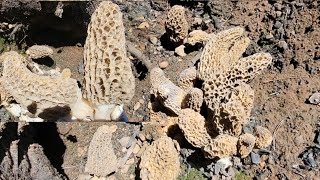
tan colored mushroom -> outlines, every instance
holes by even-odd
[[[153,68],[150,73],[151,89],[151,94],[154,94],[161,102],[165,107],[173,112],[178,115],[181,109],[181,108],[185,106],[186,102],[185,97],[186,99],[186,92],[184,91],[179,87],[174,84],[168,79],[165,76],[163,71],[159,68]]]
[[[187,96],[187,106],[192,109],[196,111],[196,112],[200,112],[201,107],[203,103],[203,91],[201,89],[197,88],[191,88],[188,93]]]
[[[84,90],[83,97],[89,101],[93,107],[95,112],[94,119],[99,120],[110,120],[111,113],[116,106],[119,105],[129,103],[134,95],[135,89],[135,81],[131,67],[131,63],[126,54],[125,37],[122,15],[119,6],[109,1],[102,1],[92,15],[88,29],[88,33],[84,49],[84,69],[85,73],[84,78]]]
[[[238,136],[241,134],[242,126],[248,122],[253,105],[254,97],[254,90],[247,84],[243,83],[234,89],[228,102],[224,103],[221,104],[221,110],[220,115],[218,118],[214,119],[214,122],[216,126],[221,128],[220,130],[224,133],[230,134],[231,135]]]
[[[198,78],[204,81],[202,88],[204,92],[204,100],[209,108],[214,111],[219,109],[220,104],[228,102],[234,89],[241,83],[246,83],[251,80],[259,73],[271,63],[272,58],[270,54],[266,53],[258,53],[248,57],[240,58],[250,42],[249,38],[243,37],[244,29],[239,27],[235,27],[221,32],[211,37],[201,54],[198,72]]]
[[[29,58],[33,59],[37,59],[46,57],[51,56],[53,55],[53,51],[49,46],[43,45],[34,45],[30,47],[29,47],[26,52],[26,54],[27,54]]]
[[[84,108],[79,109],[74,107],[79,106],[82,102],[81,92],[75,79],[70,78],[70,69],[64,69],[60,75],[56,76],[43,76],[36,74],[32,73],[24,64],[25,58],[21,55],[16,52],[12,51],[4,53],[0,58],[3,59],[3,76],[1,77],[2,81],[1,83],[7,93],[11,95],[15,101],[21,105],[23,109],[27,109],[31,106],[35,106],[37,115],[47,109],[58,107],[62,107],[66,106],[70,107],[72,112],[76,115],[80,114],[86,116],[91,116],[91,110],[89,106],[82,104]]]
[[[183,132],[185,137],[189,143],[196,147],[200,148],[209,144],[211,139],[210,135],[207,132],[207,130],[205,126],[205,120],[203,116],[199,113],[191,109],[182,109],[180,113],[179,118],[179,122],[178,124],[180,128]]]
[[[165,25],[166,31],[168,35],[170,40],[175,43],[179,43],[184,41],[183,40],[187,37],[188,33],[188,24],[185,13],[185,8],[182,6],[178,5],[174,5],[169,11],[166,18]]]
[[[177,148],[178,144],[174,142],[171,138],[164,136],[151,143],[153,145],[148,146],[141,156],[141,161],[139,166],[140,168],[140,178],[143,180],[176,180],[179,174],[180,170],[179,154]]]
[[[178,83],[177,83],[180,88],[181,88],[186,92],[187,92],[192,88],[194,87],[194,84],[196,80],[197,72],[196,68],[193,66],[186,69],[181,72],[178,79]]]
[[[189,33],[187,40],[187,44],[188,43],[192,45],[195,45],[197,43],[206,44],[209,40],[214,34],[210,34],[204,31],[200,30],[193,30],[193,31]]]
[[[255,129],[255,134],[256,138],[255,145],[257,148],[265,148],[269,146],[270,145],[271,145],[273,138],[271,133],[268,129],[261,126],[256,126]]]
[[[222,158],[234,155],[237,153],[237,144],[238,138],[226,134],[222,134],[220,135],[219,135],[214,139],[206,146],[205,145],[204,150],[207,154],[209,158],[215,158],[217,157],[221,159]]]
[[[238,153],[240,154],[241,158],[244,158],[248,156],[254,147],[256,138],[251,134],[247,133],[245,134],[240,135],[238,142]]]
[[[113,147],[112,136],[115,131],[116,131],[117,127],[116,125],[108,126],[109,125],[104,125],[100,127],[99,127],[95,133],[94,134],[89,146],[87,162],[85,166],[85,173],[92,174],[96,176],[104,177],[116,171],[118,167],[117,166],[118,160]]]

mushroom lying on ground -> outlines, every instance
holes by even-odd
[[[23,109],[28,110],[37,115],[41,113],[45,113],[49,110],[58,109],[64,109],[71,112],[74,116],[79,118],[91,116],[91,108],[88,106],[83,106],[81,92],[75,79],[70,78],[71,74],[70,69],[65,69],[57,76],[42,76],[31,72],[24,64],[25,58],[16,52],[12,51],[4,53],[1,57],[3,64],[2,82],[1,83],[4,88],[4,90],[12,96],[15,101],[21,105]],[[69,113],[64,114],[68,115]]]
[[[155,95],[157,98],[161,99],[161,103],[167,108],[171,111],[178,115],[180,111],[182,106],[185,106],[182,104],[185,104],[186,92],[181,89],[181,88],[177,86],[168,79],[165,76],[163,71],[159,68],[153,68],[150,73],[151,89],[151,94]]]
[[[31,47],[27,49],[26,54],[27,54],[29,58],[34,59],[45,58],[43,57],[51,56],[53,55],[53,51],[49,46],[41,45],[35,45],[31,46]]]

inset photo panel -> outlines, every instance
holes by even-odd
[[[147,77],[150,70],[150,63],[147,57],[148,45],[145,35],[148,34],[148,21],[149,11],[145,9],[147,5],[142,2],[126,1],[37,1],[15,0],[13,1],[0,1],[0,96],[1,110],[0,117],[1,121],[49,122],[93,121],[139,122],[149,120],[147,107],[149,96],[150,86]],[[143,21],[145,26],[140,25]]]
[[[18,176],[14,179],[35,180],[67,180],[106,179],[133,180],[140,175],[136,175],[138,158],[142,153],[141,149],[142,143],[138,138],[139,130],[136,126],[128,123],[118,122],[92,122],[88,123],[82,122],[59,122],[37,123],[19,123],[19,155]]]

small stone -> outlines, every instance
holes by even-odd
[[[132,173],[129,178],[132,179],[136,178],[135,177]]]
[[[279,3],[275,3],[274,6],[276,10],[281,11],[282,7],[283,6]]]
[[[163,61],[159,63],[159,67],[162,69],[164,69],[168,67],[169,63],[168,61]]]
[[[20,117],[22,110],[19,104],[10,104],[9,107],[6,108],[12,115],[16,117]]]
[[[10,24],[8,25],[9,29],[10,29],[14,28],[16,25],[17,24]]]
[[[261,160],[260,155],[253,152],[252,151],[250,155],[252,163],[255,164],[259,164]]]
[[[281,11],[276,11],[276,17],[281,17],[282,13]]]
[[[149,110],[150,109],[151,111],[152,107],[152,103],[150,102],[149,101],[147,106]]]
[[[156,37],[152,36],[149,38],[151,43],[155,45],[156,45],[158,40],[157,39]]]
[[[124,137],[123,137],[117,141],[121,144],[122,147],[126,147],[129,141],[130,137],[126,136]]]
[[[143,22],[137,27],[140,29],[149,29],[150,26],[149,26],[148,22]]]
[[[265,38],[268,40],[275,38],[274,37],[271,33],[269,34],[267,34]]]
[[[144,16],[140,16],[135,18],[134,17],[134,21],[138,21],[143,22],[145,20]]]
[[[277,29],[281,28],[283,26],[281,22],[277,21],[274,25],[274,28]]]
[[[234,155],[233,160],[234,167],[242,167],[242,163],[240,158],[235,156]]]
[[[184,50],[185,46],[183,45],[178,46],[180,47],[175,48],[175,53],[180,56],[182,57],[186,56],[186,54]]]
[[[320,93],[314,93],[314,94],[310,96],[309,101],[309,103],[316,105],[318,105],[320,102]]]
[[[232,161],[231,163],[230,157],[226,157],[226,158],[219,159],[215,165],[214,173],[217,175],[218,174],[223,171],[225,172],[225,171],[228,167],[232,166]]]
[[[287,50],[288,48],[288,44],[284,41],[279,41],[278,46],[279,48],[283,50]]]
[[[196,17],[195,17],[193,22],[195,23],[193,24],[200,25],[201,25],[202,21],[202,18]]]
[[[134,111],[138,110],[141,106],[140,102],[137,102],[134,106],[133,110],[134,108]]]
[[[144,100],[143,99],[139,99],[139,103],[142,104],[144,104]]]
[[[298,135],[300,136],[295,137],[294,141],[295,145],[299,145],[303,144],[304,140],[304,139],[303,135]]]

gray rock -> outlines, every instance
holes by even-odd
[[[320,102],[320,93],[315,93],[311,95],[309,99],[309,101],[311,104],[318,105]]]
[[[284,41],[279,41],[278,46],[280,49],[284,51],[288,49],[288,44]]]
[[[232,166],[232,163],[229,157],[225,157],[227,158],[223,158],[217,161],[217,163],[215,165],[214,174],[216,174],[216,175],[220,173],[226,173],[226,171],[225,171],[228,167]]]
[[[317,166],[317,164],[315,160],[312,152],[308,154],[307,159],[308,162],[311,167],[313,168]]]
[[[260,155],[253,152],[252,151],[250,155],[252,163],[255,164],[259,164],[261,160]]]
[[[316,139],[316,143],[320,145],[320,131],[319,129]]]
[[[274,25],[274,28],[277,29],[281,28],[283,25],[281,22],[277,21]]]
[[[232,158],[232,160],[234,167],[238,167],[241,168],[242,167],[242,163],[240,158],[235,156]]]

